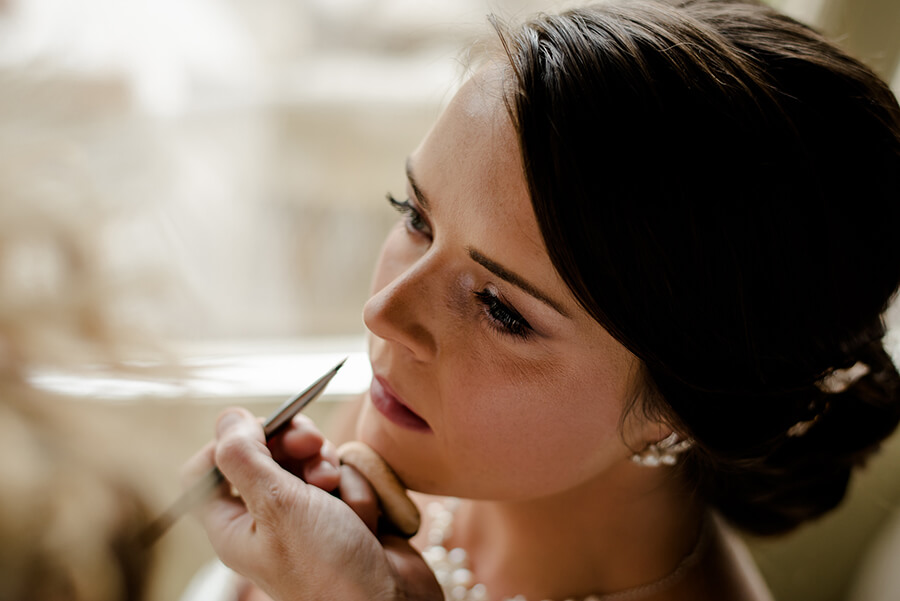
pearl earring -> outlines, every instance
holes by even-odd
[[[672,432],[671,434],[657,443],[653,443],[643,450],[631,456],[632,461],[646,467],[658,467],[662,465],[672,466],[676,464],[678,459],[678,455],[687,450],[694,444],[692,439],[681,440],[677,432]]]

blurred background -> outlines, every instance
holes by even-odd
[[[326,426],[337,403],[367,386],[361,311],[381,241],[396,217],[384,201],[385,192],[404,190],[404,162],[465,75],[466,49],[490,32],[487,13],[513,18],[535,10],[565,7],[570,2],[527,0],[0,0],[0,234],[1,318],[12,332],[26,315],[43,330],[26,358],[34,382],[69,399],[73,432],[89,421],[95,429],[128,433],[123,461],[140,461],[148,496],[160,508],[177,494],[176,468],[209,437],[214,416],[228,403],[252,404],[261,414],[344,355],[352,357],[326,402],[313,405],[313,415]],[[891,471],[894,452],[851,508],[820,527],[844,549],[825,556],[812,533],[776,545],[761,542],[753,548],[781,599],[844,599],[868,542],[883,526],[900,492]],[[773,5],[834,35],[900,90],[900,3],[896,0],[770,0]],[[180,524],[161,544],[151,599],[172,600],[211,553],[196,524]],[[58,325],[77,337],[85,332],[136,343],[122,347],[129,362],[143,365],[186,364],[193,368],[189,376],[113,378],[91,351],[58,338]]]
[[[403,190],[403,161],[430,125],[463,73],[465,47],[489,32],[485,17],[491,11],[506,17],[565,4],[546,0],[7,0],[0,4],[0,113],[7,143],[23,144],[44,157],[63,162],[78,181],[65,184],[72,192],[101,199],[116,222],[99,236],[117,276],[162,273],[148,307],[136,295],[120,308],[126,320],[143,320],[162,336],[190,340],[226,340],[361,334],[360,308],[367,296],[371,268],[384,233],[394,218],[382,200],[387,190]],[[797,16],[826,26],[891,80],[900,54],[900,4],[894,0],[772,0]],[[24,176],[47,181],[37,164]]]

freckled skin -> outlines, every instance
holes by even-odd
[[[383,456],[410,488],[430,493],[491,499],[520,500],[559,493],[604,476],[612,466],[627,462],[634,449],[660,437],[658,425],[639,424],[622,432],[620,422],[624,405],[630,398],[637,360],[579,307],[550,263],[529,201],[514,131],[490,70],[466,84],[410,159],[411,171],[429,206],[408,189],[412,203],[419,207],[430,229],[427,236],[401,222],[388,236],[375,272],[372,296],[363,313],[370,332],[370,356],[375,373],[385,378],[407,406],[430,424],[431,432],[414,432],[394,425],[366,403],[358,423],[358,436]],[[487,288],[497,291],[535,330],[526,340],[498,330],[475,293]],[[467,254],[470,247],[518,275],[563,307],[567,317],[486,269]]]

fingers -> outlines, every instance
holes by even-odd
[[[222,413],[216,423],[217,440],[206,445],[181,468],[181,481],[185,488],[207,474],[212,467],[219,464],[218,454],[233,452],[229,445],[237,444],[237,439],[230,441],[224,440],[227,431],[239,420],[250,437],[244,441],[255,440],[254,444],[267,446],[271,457],[286,470],[315,486],[327,491],[336,490],[340,481],[339,461],[335,446],[326,440],[310,418],[301,415],[295,416],[289,427],[267,442],[261,428],[254,427],[251,422],[261,423],[260,419],[254,417],[244,409],[230,408]],[[253,466],[249,464],[244,467],[252,472]]]
[[[420,601],[443,601],[445,597],[441,588],[434,574],[424,560],[419,552],[412,547],[407,539],[399,536],[384,536],[380,538],[388,560],[394,572],[396,581],[401,588],[402,598]]]
[[[339,493],[341,500],[349,506],[363,521],[368,529],[373,533],[377,533],[379,517],[381,513],[378,498],[373,488],[369,482],[359,471],[348,465],[341,465],[340,470],[340,484]]]
[[[393,593],[399,589],[390,563],[376,535],[380,512],[378,498],[366,478],[349,466],[339,469],[341,500],[304,482],[278,464],[268,446],[262,426],[248,411],[231,408],[222,414],[216,424],[216,441],[199,452],[184,469],[187,478],[206,472],[214,463],[241,497],[232,497],[225,485],[197,511],[213,547],[224,563],[247,577],[275,599],[297,598],[312,599],[339,598],[397,598]],[[288,458],[311,479],[321,483],[337,462],[336,451],[306,420],[299,420],[273,446],[274,454]]]
[[[398,531],[408,537],[413,536],[419,528],[420,516],[417,506],[409,497],[405,488],[392,469],[374,449],[359,441],[354,441],[343,444],[337,451],[342,463],[352,466],[370,482],[389,523]]]
[[[215,448],[215,463],[232,486],[241,496],[252,514],[258,517],[263,517],[277,511],[284,501],[284,497],[296,484],[296,480],[276,463],[267,447],[263,430],[257,419],[245,409],[229,409],[222,413],[216,425],[217,442]]]
[[[275,460],[287,470],[313,485],[327,491],[337,488],[340,477],[338,457],[334,446],[326,440],[310,418],[302,415],[294,417],[288,429],[268,442]]]
[[[303,469],[302,478],[308,483],[328,491],[333,490],[338,487],[341,477],[336,450],[330,442],[326,441],[323,445],[320,452],[320,456],[315,459],[304,464]]]
[[[290,425],[280,437],[281,445],[286,453],[295,458],[300,459],[308,458],[318,454],[325,440],[323,434],[319,431],[311,418],[302,414],[298,414],[292,418]]]

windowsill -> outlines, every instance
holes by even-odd
[[[288,340],[228,341],[176,345],[179,366],[141,365],[133,376],[94,368],[81,372],[33,371],[30,380],[38,388],[61,395],[110,402],[151,402],[155,399],[169,400],[179,398],[192,402],[218,403],[234,399],[247,403],[279,401],[297,393],[343,359],[348,360],[329,385],[322,397],[323,401],[343,399],[364,392],[368,387],[372,376],[362,336]],[[142,376],[138,373],[152,371],[154,376]],[[158,375],[168,370],[175,375]]]

